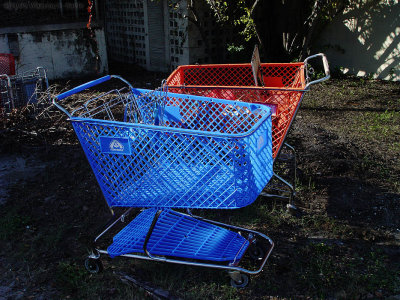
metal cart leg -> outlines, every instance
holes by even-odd
[[[276,173],[274,171],[273,175],[283,186],[287,188],[287,190],[282,188],[271,188],[279,192],[281,194],[276,194],[272,193],[262,192],[261,195],[267,197],[273,197],[277,198],[288,199],[288,203],[286,206],[288,212],[292,214],[296,212],[297,208],[294,203],[294,201],[296,194],[297,169],[297,164],[296,153],[295,148],[287,143],[283,144],[291,151],[291,155],[282,155],[281,153],[277,160],[284,161],[294,160],[291,164],[292,174],[289,181],[285,179]]]
[[[116,224],[120,221],[123,222],[125,218],[130,212],[133,208],[129,208],[129,209],[119,216],[120,217],[115,216],[113,210],[111,210],[112,214],[112,217],[102,228],[96,236],[91,246],[90,254],[88,256],[85,260],[84,265],[88,272],[93,273],[97,273],[103,271],[103,266],[100,257],[101,253],[97,246],[97,241],[109,230]]]
[[[291,188],[292,192],[289,199],[289,203],[287,204],[287,208],[288,212],[293,213],[296,211],[297,211],[297,207],[294,204],[294,199],[296,195],[296,191],[297,171],[297,160],[295,148],[287,143],[284,143],[284,144],[287,148],[291,150],[293,159],[293,172]]]
[[[148,252],[147,245],[149,240],[151,236],[158,219],[162,211],[163,210],[158,210],[155,215],[154,217],[151,225],[146,236],[143,246],[144,253],[149,257],[151,258],[153,257],[149,251]]]

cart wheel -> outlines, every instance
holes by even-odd
[[[240,274],[241,281],[240,282],[236,281],[233,279],[231,279],[231,286],[237,288],[243,288],[247,286],[249,282],[249,278],[248,275],[244,274]]]
[[[254,260],[258,261],[263,259],[265,254],[264,249],[260,246],[256,244],[252,244],[249,248],[249,256]]]
[[[292,204],[288,204],[286,205],[287,209],[287,212],[292,216],[297,216],[299,212],[299,211],[296,206],[295,206]]]
[[[85,267],[87,271],[93,274],[101,272],[103,270],[103,266],[100,260],[98,259],[90,258],[86,258],[85,261]]]

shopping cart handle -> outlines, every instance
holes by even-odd
[[[62,100],[72,95],[80,92],[84,90],[102,83],[111,79],[112,77],[111,75],[107,75],[103,77],[97,79],[83,84],[76,87],[57,96],[56,95],[56,100]]]
[[[305,89],[308,89],[310,85],[318,83],[324,81],[328,80],[330,78],[330,74],[329,65],[327,58],[324,53],[320,53],[308,57],[304,60],[304,64],[306,71],[306,81],[308,82],[306,85]],[[323,66],[324,66],[325,77],[309,82],[308,66],[308,62],[311,58],[312,59],[317,57],[322,57]]]
[[[63,107],[57,102],[70,96],[78,93],[84,90],[100,84],[114,78],[118,79],[127,84],[130,90],[133,90],[133,86],[127,81],[121,77],[117,75],[107,75],[105,76],[97,79],[83,84],[76,87],[72,89],[58,95],[53,98],[53,104],[70,118],[71,117],[71,113],[69,112]]]

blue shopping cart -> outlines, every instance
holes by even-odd
[[[38,105],[38,101],[41,95],[47,92],[49,85],[46,70],[41,67],[37,67],[36,69],[27,71],[14,75],[0,74],[0,115],[11,112],[14,109],[30,104]],[[50,96],[48,96],[48,97],[50,101]]]
[[[247,206],[254,201],[273,175],[272,164],[271,112],[269,107],[263,105],[223,100],[197,96],[169,93],[163,88],[155,90],[136,89],[120,76],[109,75],[84,84],[57,96],[52,102],[69,117],[113,216],[115,207],[127,208],[119,217],[115,216],[95,239],[94,249],[84,264],[90,272],[97,272],[101,269],[100,254],[107,254],[111,257],[118,256],[229,270],[232,286],[241,287],[248,283],[248,274],[257,274],[262,270],[273,248],[273,241],[262,233],[202,218],[191,213],[191,209],[233,209]],[[106,92],[72,109],[68,109],[60,102],[68,97],[113,78],[123,81],[127,87]],[[112,237],[112,241],[106,249],[100,249],[99,242],[119,224],[124,223],[134,207],[143,209],[125,227]],[[256,269],[247,269],[239,266],[246,252],[258,261]],[[259,245],[268,243],[268,249],[264,252]],[[172,209],[186,209],[185,214]]]

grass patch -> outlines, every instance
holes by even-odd
[[[384,138],[388,138],[398,136],[400,133],[400,112],[386,110],[385,112],[368,112],[362,113],[359,117],[360,126],[361,131],[366,138],[373,140],[381,140]]]
[[[312,244],[304,248],[302,252],[303,256],[309,258],[307,264],[302,260],[297,261],[298,279],[302,286],[306,286],[308,290],[315,290],[315,296],[322,296],[327,290],[331,290],[340,284],[340,271],[337,267],[336,260],[333,259],[333,247],[324,243],[319,243],[317,244]]]
[[[85,269],[82,264],[77,264],[74,262],[63,261],[58,264],[55,281],[57,287],[66,298],[75,299],[144,299],[145,297],[144,293],[127,284],[125,284],[110,270],[106,270],[105,272],[98,274],[89,274]]]
[[[357,253],[350,255],[346,255],[343,250],[336,246],[323,243],[316,243],[307,246],[301,250],[300,255],[308,258],[307,262],[298,257],[297,266],[299,283],[310,291],[315,291],[314,296],[321,297],[326,297],[333,296],[336,291],[344,291],[346,296],[352,298],[362,293],[373,293],[378,290],[383,290],[388,293],[396,293],[400,291],[400,279],[399,274],[389,267],[391,263],[386,255],[382,254],[379,250],[375,250],[362,256]]]
[[[86,285],[88,281],[87,278],[87,273],[83,267],[73,264],[66,262],[59,262],[57,270],[57,277],[56,281],[58,285],[62,288],[65,293],[74,293],[81,289],[82,286]]]
[[[325,215],[320,215],[316,214],[314,215],[306,215],[302,217],[298,222],[301,223],[302,227],[309,231],[323,231],[328,233],[331,235],[341,235],[348,230],[347,226],[339,222],[333,218]]]
[[[391,292],[396,292],[400,291],[400,275],[388,269],[388,264],[393,263],[388,260],[388,257],[379,251],[371,251],[363,258],[359,258],[358,263],[363,265],[366,261],[364,272],[360,276],[361,285],[365,286],[367,290],[371,291],[384,288]]]
[[[9,210],[5,215],[0,218],[0,240],[8,240],[12,238],[14,236],[19,234],[23,232],[31,221],[30,217],[19,213],[14,210]]]
[[[312,176],[306,176],[309,178],[305,178],[304,181],[300,180],[300,178],[298,177],[296,177],[295,186],[296,184],[296,191],[299,192],[315,192],[316,190],[316,185],[315,181]]]
[[[172,264],[142,261],[136,260],[135,265],[136,273],[140,275],[141,280],[148,282],[153,286],[158,286],[175,294],[184,299],[210,299],[211,294],[213,299],[239,299],[240,291],[230,286],[230,280],[227,272],[219,270],[199,267],[180,266]],[[121,259],[120,263],[127,262],[126,259]]]
[[[400,167],[400,161],[393,161],[391,165],[390,165],[385,161],[378,159],[372,157],[368,155],[362,157],[358,166],[360,177],[377,179],[387,183],[391,185],[391,189],[396,193],[400,193],[400,182],[398,174]],[[399,149],[400,152],[400,146]]]

